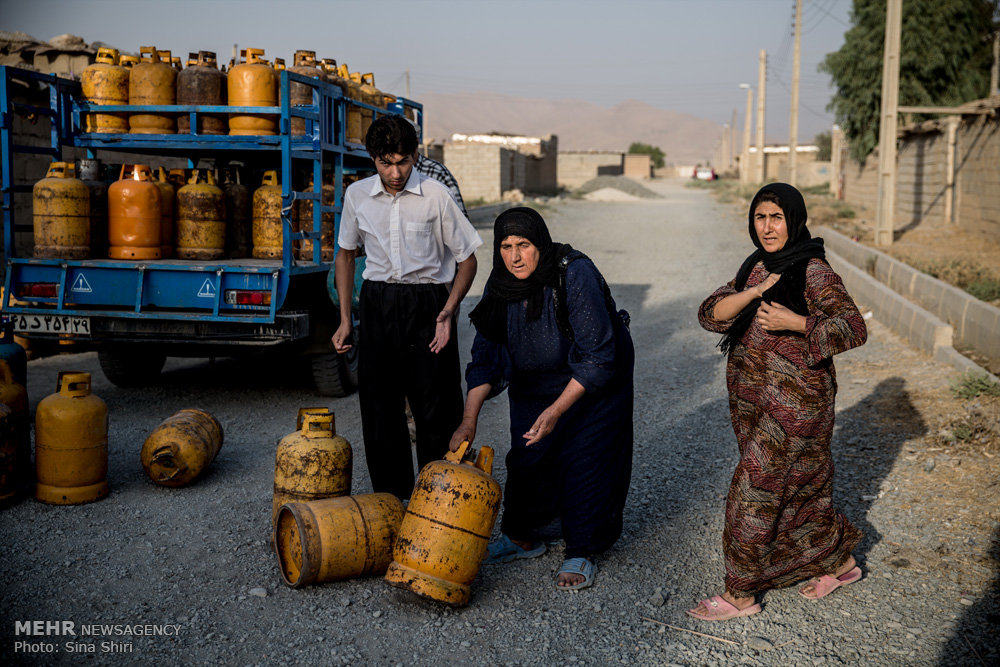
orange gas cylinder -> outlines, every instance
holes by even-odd
[[[499,484],[491,477],[493,450],[488,447],[480,448],[477,459],[465,458],[476,454],[465,441],[456,453],[449,452],[444,460],[428,463],[421,472],[411,498],[393,550],[393,561],[386,574],[386,580],[393,586],[411,591],[423,597],[455,606],[467,605],[471,595],[471,584],[478,572],[499,510],[502,494]]]
[[[157,51],[155,47],[145,46],[140,48],[142,60],[132,67],[129,79],[129,105],[174,105],[176,101],[176,83],[177,71],[170,63],[170,51]],[[171,115],[134,113],[129,117],[130,133],[145,134],[174,134],[176,130],[176,121]]]
[[[2,443],[4,451],[10,456],[5,458],[5,467],[9,466],[11,473],[9,484],[14,494],[28,490],[33,479],[31,464],[30,418],[26,388],[16,380],[10,362],[0,359],[0,405],[5,406],[9,412],[4,417],[4,432],[10,435],[10,440]]]
[[[315,51],[297,50],[294,55],[294,65],[287,70],[294,73],[319,79],[322,71],[316,64]],[[309,106],[313,104],[313,88],[302,83],[290,82],[289,87],[291,105]],[[293,135],[305,135],[305,118],[292,117],[291,122],[291,131]]]
[[[40,258],[82,259],[90,256],[90,192],[85,184],[74,176],[74,163],[54,162],[49,166],[47,176],[35,184],[32,191],[33,203],[33,224],[34,256]]]
[[[107,196],[108,186],[104,179],[103,167],[98,159],[81,159],[76,161],[76,173],[87,188],[89,193],[89,203],[90,257],[101,258],[107,257],[108,240],[107,235]]]
[[[175,217],[176,191],[174,186],[168,179],[167,171],[162,167],[158,167],[158,178],[155,182],[160,194],[160,242],[161,258],[169,258],[174,256],[175,230]]]
[[[221,259],[224,254],[226,233],[225,226],[226,216],[224,191],[216,185],[213,173],[209,170],[203,170],[205,182],[199,182],[200,171],[195,169],[187,185],[177,191],[176,241],[176,257],[183,259],[206,260]]]
[[[51,504],[79,504],[97,500],[107,495],[108,449],[107,445],[108,413],[105,402],[91,393],[91,374],[78,372],[60,372],[57,384],[57,392],[40,401],[36,408],[35,431],[35,447],[37,480],[35,496],[38,501]]]
[[[278,80],[275,70],[261,58],[265,52],[261,49],[241,49],[241,55],[246,61],[234,65],[228,73],[227,85],[228,89],[228,102],[230,106],[278,106],[277,86]],[[248,115],[240,113],[229,115],[229,135],[274,135],[278,133],[278,115]]]
[[[128,105],[130,70],[118,64],[120,55],[117,49],[100,47],[98,51],[95,63],[90,65],[81,73],[80,80],[83,98],[94,104],[107,105]],[[92,113],[84,117],[84,132],[92,133],[127,133],[129,129],[128,114]]]
[[[278,182],[277,171],[270,170],[265,172],[261,186],[255,190],[252,201],[253,233],[253,249],[252,253],[254,258],[263,259],[281,258],[283,250],[282,217],[282,188]]]
[[[145,165],[122,165],[120,179],[111,185],[108,190],[109,232],[109,257],[116,259],[159,259],[161,255],[161,241],[160,230],[161,208],[159,188],[154,182],[150,168]]]
[[[193,63],[177,75],[177,105],[200,105],[223,106],[227,104],[227,76],[217,68],[215,51],[200,51],[194,55]],[[225,135],[228,129],[228,120],[224,115],[198,114],[197,134],[214,135]],[[183,112],[177,119],[179,133],[190,133],[191,127],[189,114]]]
[[[216,418],[206,411],[198,409],[184,409],[163,420],[145,440],[140,455],[143,468],[151,480],[160,486],[179,487],[188,484],[200,475],[216,457],[223,443],[223,428]]]
[[[336,215],[332,212],[321,212],[321,260],[327,262],[332,261],[334,257]],[[314,231],[312,200],[301,200],[296,217],[293,221],[293,228],[297,231]],[[333,207],[335,202],[335,186],[331,183],[324,183],[321,190],[322,204]],[[313,240],[303,240],[297,251],[299,259],[313,261]],[[307,189],[312,190],[314,186],[311,178]]]
[[[385,493],[376,493],[285,504],[279,508],[277,519],[274,523],[273,541],[284,583],[294,588],[341,579],[384,573],[392,558],[393,546],[403,515],[403,506],[395,496]]]
[[[251,195],[249,187],[241,183],[239,168],[235,166],[231,166],[225,170],[225,181],[223,187],[226,204],[226,258],[244,258],[251,255],[252,233]]]
[[[281,439],[276,450],[272,512],[272,522],[276,519],[279,507],[289,502],[306,501],[349,495],[351,491],[352,473],[352,448],[347,440],[336,434],[334,413],[327,408],[302,408],[298,411],[297,430]]]

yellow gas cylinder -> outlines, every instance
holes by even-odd
[[[175,230],[175,207],[176,191],[174,186],[168,179],[168,175],[164,167],[158,167],[158,178],[155,182],[160,195],[160,242],[161,258],[169,258],[174,256]]]
[[[153,46],[144,46],[139,48],[142,59],[131,68],[129,80],[129,105],[174,105],[176,101],[176,83],[177,71],[170,63],[170,51],[158,51]],[[176,134],[176,122],[172,115],[161,114],[134,113],[129,117],[130,133],[145,134]]]
[[[249,188],[241,182],[239,167],[233,165],[225,170],[223,190],[226,201],[226,258],[245,258],[251,254],[252,234],[251,193]]]
[[[181,168],[173,168],[169,170],[167,179],[174,187],[175,192],[186,185],[188,180],[187,170]]]
[[[206,411],[198,409],[183,409],[162,421],[146,439],[141,450],[141,463],[148,477],[159,486],[180,487],[188,484],[198,477],[211,463],[221,449],[224,435],[222,426],[215,417]]]
[[[74,163],[54,162],[49,167],[46,177],[35,184],[32,191],[33,203],[33,222],[34,256],[40,258],[82,259],[90,256],[90,192],[85,184],[74,176]]]
[[[169,61],[172,67],[179,73],[183,70],[183,66],[180,57],[170,56],[170,51],[160,51],[161,54],[166,53]]]
[[[385,98],[381,91],[376,88],[374,84],[374,73],[367,73],[360,76],[360,91],[363,101],[368,104],[381,108],[386,108],[386,103]],[[361,129],[362,137],[366,136],[369,128],[373,121],[373,116],[370,110],[364,109],[362,113],[362,125]]]
[[[241,49],[241,58],[246,59],[234,65],[228,73],[227,85],[228,89],[228,102],[230,106],[278,106],[277,85],[278,80],[274,68],[261,59],[264,53],[262,49]],[[229,115],[229,135],[274,135],[278,133],[278,115],[250,115],[240,113]]]
[[[279,507],[289,502],[306,501],[349,495],[351,491],[352,473],[352,448],[347,440],[336,434],[334,413],[327,408],[303,408],[298,411],[297,430],[281,439],[276,450],[272,515],[272,521],[276,519]]]
[[[37,405],[35,423],[35,450],[37,481],[35,494],[38,501],[51,504],[79,504],[98,500],[108,494],[107,472],[108,468],[108,410],[104,401],[91,393],[91,374],[81,372],[60,372],[55,393],[45,398]]]
[[[136,56],[127,54],[122,54],[119,59],[119,64],[127,69],[131,70],[134,65],[140,62],[140,58]]]
[[[336,214],[332,212],[321,212],[321,260],[328,262],[334,259]],[[301,200],[293,226],[296,231],[312,231],[314,224],[313,217],[312,200]],[[335,186],[331,183],[323,183],[321,190],[322,204],[333,207],[335,201]],[[313,259],[312,240],[303,240],[297,252],[299,259],[311,261]],[[312,190],[314,186],[311,178],[307,189]]]
[[[282,221],[282,194],[276,171],[270,170],[265,172],[261,186],[255,190],[252,202],[253,249],[252,253],[254,258],[263,259],[281,258],[283,250]]]
[[[278,72],[282,71],[286,69],[286,64],[284,58],[275,58],[273,65],[275,71]]]
[[[225,250],[226,228],[225,196],[222,189],[216,185],[212,171],[204,170],[205,182],[199,182],[200,170],[194,170],[189,182],[177,192],[176,237],[177,241],[176,252],[178,259],[211,260],[222,258]]]
[[[435,461],[426,465],[421,472],[411,498],[393,550],[393,562],[389,567],[385,578],[393,586],[411,591],[423,597],[455,606],[467,605],[471,594],[471,584],[478,572],[499,510],[502,494],[499,484],[491,477],[493,449],[482,446],[474,462],[470,457],[475,453],[465,441],[455,453],[449,452],[443,461]]]
[[[294,73],[315,78],[319,78],[322,72],[316,62],[315,51],[297,50],[294,55],[293,66],[288,68],[288,71]],[[313,88],[302,83],[290,82],[289,87],[290,105],[308,106],[313,104]],[[305,135],[305,118],[292,117],[291,122],[291,131],[293,135]]]
[[[293,502],[281,506],[274,524],[273,541],[283,579],[286,584],[294,588],[341,579],[384,573],[392,558],[393,547],[403,516],[403,506],[393,494],[376,493],[364,495],[330,498],[306,502]]]
[[[364,136],[362,132],[363,116],[364,112],[361,108],[350,103],[347,108],[347,114],[345,133],[346,141],[358,144],[364,144]],[[340,79],[340,84],[346,97],[360,101],[361,96],[360,85],[360,75],[356,73],[350,73],[347,65],[340,65],[337,70],[337,75]]]
[[[120,55],[117,49],[100,47],[98,51],[95,63],[88,66],[81,74],[80,79],[83,98],[94,104],[107,105],[127,105],[129,101],[129,69],[119,64]],[[128,114],[91,113],[84,116],[84,132],[93,133],[129,133]]]
[[[200,51],[196,54],[190,54],[194,58],[185,69],[177,75],[177,104],[185,105],[225,106],[227,102],[227,75],[218,69],[215,52],[207,51]],[[197,134],[212,135],[227,135],[228,123],[226,116],[214,114],[198,114]],[[177,120],[179,133],[190,133],[191,126],[189,113],[181,113]]]
[[[30,427],[30,416],[26,388],[18,382],[8,360],[0,359],[0,405],[5,406],[9,411],[5,418],[4,433],[9,431],[10,441],[2,443],[4,450],[13,455],[7,462],[12,470],[11,483],[16,493],[27,488],[32,481]]]
[[[146,165],[122,165],[119,179],[108,188],[108,211],[109,257],[116,259],[159,259],[161,255],[161,239],[160,235],[161,205],[159,188],[154,181],[150,168]]]

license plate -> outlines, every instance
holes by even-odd
[[[90,318],[84,317],[57,315],[12,314],[11,318],[14,323],[14,330],[19,333],[42,333],[53,334],[90,335]]]

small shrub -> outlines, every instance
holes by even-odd
[[[1000,281],[985,280],[973,282],[966,287],[966,291],[977,299],[987,302],[991,302],[1000,299]]]
[[[973,429],[969,424],[960,423],[955,426],[952,431],[956,439],[960,441],[970,440],[974,433]]]
[[[1000,396],[1000,384],[993,381],[984,373],[965,372],[951,384],[951,389],[955,396],[962,399],[974,399],[981,395],[992,396]]]
[[[837,208],[836,214],[837,218],[842,219],[852,219],[856,217],[856,214],[854,210],[848,206],[842,205]]]

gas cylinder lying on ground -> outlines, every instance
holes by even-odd
[[[209,412],[198,409],[183,409],[163,420],[146,439],[141,450],[142,466],[151,480],[161,486],[178,487],[188,484],[198,477],[216,457],[223,443],[223,427]]]
[[[385,493],[331,498],[306,502],[293,502],[281,506],[274,524],[273,541],[283,579],[287,585],[294,588],[346,578],[384,573],[392,558],[393,545],[404,514],[402,504],[394,495]]]
[[[35,423],[36,499],[44,503],[65,505],[86,503],[105,497],[108,492],[107,472],[108,468],[108,410],[104,401],[91,393],[91,374],[82,372],[60,372],[55,393],[45,398],[37,405]]]
[[[302,408],[298,411],[296,431],[282,438],[276,449],[272,517],[272,523],[277,516],[279,508],[286,503],[312,500],[349,495],[351,491],[353,454],[351,446],[347,440],[336,434],[334,413],[328,408]]]
[[[457,451],[446,454],[445,460],[428,463],[420,473],[393,549],[393,558],[385,577],[391,585],[411,591],[423,597],[454,606],[465,606],[471,597],[471,584],[476,576],[485,553],[500,506],[502,494],[499,484],[491,477],[493,449],[483,446],[477,453],[464,441]]]

